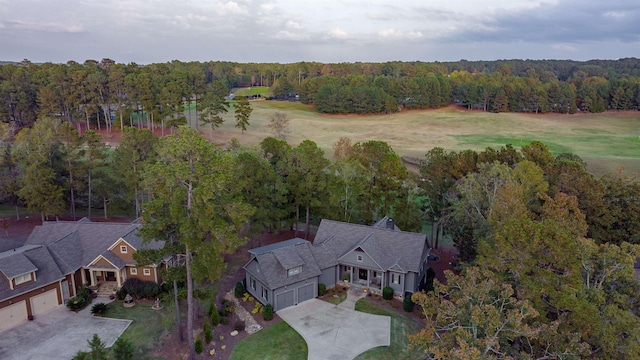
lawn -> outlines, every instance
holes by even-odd
[[[268,327],[238,342],[231,353],[230,360],[256,359],[268,360],[273,359],[307,359],[308,348],[305,341],[296,331],[283,321]]]
[[[424,359],[425,355],[421,348],[417,348],[409,349],[408,334],[417,333],[420,329],[420,324],[414,320],[398,312],[388,310],[377,305],[364,298],[357,301],[355,305],[355,310],[373,314],[391,316],[391,343],[389,347],[378,347],[365,352],[356,357],[357,360],[392,359]]]
[[[264,96],[268,96],[270,89],[269,87],[251,87],[247,88],[234,88],[230,91],[235,95],[233,96],[248,96],[255,95],[259,94]]]
[[[287,112],[291,120],[288,142],[294,146],[306,139],[313,140],[330,158],[333,144],[341,137],[350,137],[353,142],[375,140],[387,141],[399,155],[423,157],[426,152],[434,147],[457,151],[468,149],[480,151],[489,146],[496,148],[510,143],[517,147],[539,140],[548,145],[553,153],[572,152],[582,157],[596,176],[615,171],[617,166],[624,166],[629,173],[640,172],[640,111],[569,115],[549,114],[495,113],[471,111],[450,107],[434,110],[415,110],[386,115],[330,115],[318,113],[312,106],[294,102],[257,100],[251,102],[253,110],[248,129],[243,135],[235,126],[233,107],[223,116],[225,123],[214,132],[214,142],[226,145],[233,137],[246,145],[257,145],[267,136],[272,136],[268,123],[271,115],[277,111]],[[195,115],[192,111],[192,118],[195,125]]]
[[[155,310],[151,309],[151,304],[139,303],[135,306],[130,308],[126,308],[122,305],[122,301],[115,301],[108,304],[107,311],[103,316],[113,318],[134,320],[121,337],[131,342],[136,351],[135,359],[155,359],[151,355],[159,342],[159,339],[165,330],[173,326],[173,307],[169,304],[165,304],[164,308],[160,310]]]

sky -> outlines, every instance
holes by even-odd
[[[325,63],[354,62],[490,60],[507,59],[569,59],[583,61],[593,59],[614,59],[640,56],[640,1],[636,0],[408,0],[52,0],[0,0],[0,60],[65,63],[70,60],[79,62],[109,58],[121,63],[145,64],[172,61],[228,61],[248,63],[315,61]]]

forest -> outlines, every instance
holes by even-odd
[[[142,217],[147,223],[143,235],[181,241],[194,253],[194,279],[219,277],[222,266],[221,254],[239,244],[238,229],[252,237],[265,231],[306,224],[302,234],[323,218],[368,225],[388,214],[403,231],[425,231],[431,247],[438,248],[445,237],[452,239],[461,256],[454,272],[447,273],[448,284],[434,283],[433,291],[412,295],[428,320],[411,341],[436,358],[603,359],[640,359],[640,285],[634,278],[634,262],[640,253],[640,181],[622,170],[597,178],[586,170],[585,162],[573,153],[552,154],[543,142],[534,141],[520,148],[509,145],[481,150],[451,151],[439,148],[426,149],[412,171],[386,142],[375,140],[356,142],[347,137],[337,139],[329,155],[308,139],[293,147],[281,138],[267,137],[257,146],[243,146],[237,142],[217,147],[186,125],[185,104],[213,128],[228,105],[225,101],[231,87],[269,85],[273,97],[295,94],[325,112],[392,112],[402,108],[436,107],[451,103],[484,111],[576,112],[638,109],[638,59],[583,62],[561,61],[498,61],[494,62],[347,64],[259,64],[213,63],[119,64],[107,59],[77,64],[9,64],[0,66],[0,201],[53,220],[59,215],[107,217],[112,211]],[[96,130],[123,133],[116,148],[107,147]],[[170,135],[159,137],[149,129],[156,126],[171,128]],[[352,98],[346,105],[330,104]]]
[[[70,121],[82,120],[98,128],[115,126],[121,130],[124,126],[142,122],[171,126],[185,123],[181,106],[194,103],[196,112],[203,111],[202,118],[210,123],[217,113],[216,102],[235,87],[265,86],[270,88],[271,97],[278,99],[298,98],[301,102],[313,104],[320,113],[388,113],[408,109],[436,108],[453,103],[471,109],[498,112],[560,113],[599,112],[610,110],[638,110],[640,104],[640,60],[633,58],[616,60],[594,60],[583,62],[567,60],[534,60],[462,61],[447,63],[407,62],[327,64],[308,62],[286,64],[215,62],[173,62],[143,65],[117,63],[111,59],[87,60],[82,64],[71,61],[65,64],[34,64],[26,60],[20,63],[9,63],[0,66],[0,121],[30,125],[40,116],[54,116]]]

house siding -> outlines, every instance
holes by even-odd
[[[401,273],[395,272],[387,272],[388,280],[388,286],[392,288],[393,289],[395,294],[403,294],[406,275]],[[395,274],[400,276],[400,284],[393,283],[392,280],[392,274]]]
[[[335,286],[336,285],[337,273],[337,265],[332,267],[321,270],[322,273],[319,277],[319,284],[324,284],[327,288],[331,288]]]
[[[137,252],[136,251],[136,250],[130,246],[124,241],[121,239],[116,242],[115,247],[114,245],[111,251],[111,252],[126,262],[129,263],[135,262],[133,258],[133,253]],[[121,253],[121,246],[126,246],[127,248],[127,252],[125,253]]]
[[[346,254],[340,258],[340,263],[343,265],[348,265],[361,268],[380,269],[378,265],[363,251],[358,251],[354,250]],[[357,261],[357,256],[362,255],[362,261]]]
[[[53,283],[33,290],[28,292],[0,302],[0,309],[4,308],[10,305],[17,303],[21,301],[26,300],[27,314],[29,316],[33,315],[30,300],[33,297],[41,294],[50,290],[55,289],[57,296],[58,301],[58,305],[62,304],[62,295],[59,290],[60,288],[60,282],[58,281]]]

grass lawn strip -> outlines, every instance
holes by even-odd
[[[115,301],[108,304],[104,317],[134,320],[121,337],[129,341],[133,346],[136,351],[135,356],[136,359],[157,359],[150,355],[158,344],[159,338],[165,330],[173,326],[173,316],[165,303],[164,309],[158,310],[151,309],[151,304],[139,303],[130,308],[125,308],[120,301]]]
[[[285,322],[279,322],[260,331],[242,340],[236,344],[231,353],[230,360],[235,360],[254,359],[259,358],[264,360],[279,359],[306,359],[308,351],[307,345],[303,338],[292,328]]]
[[[405,359],[409,360],[418,359],[424,359],[425,355],[422,349],[417,347],[410,349],[407,335],[420,331],[420,324],[408,317],[403,315],[399,312],[391,311],[376,305],[364,298],[357,301],[354,310],[372,314],[390,316],[391,318],[391,341],[389,347],[378,347],[365,352],[356,357],[357,360],[391,359]]]

